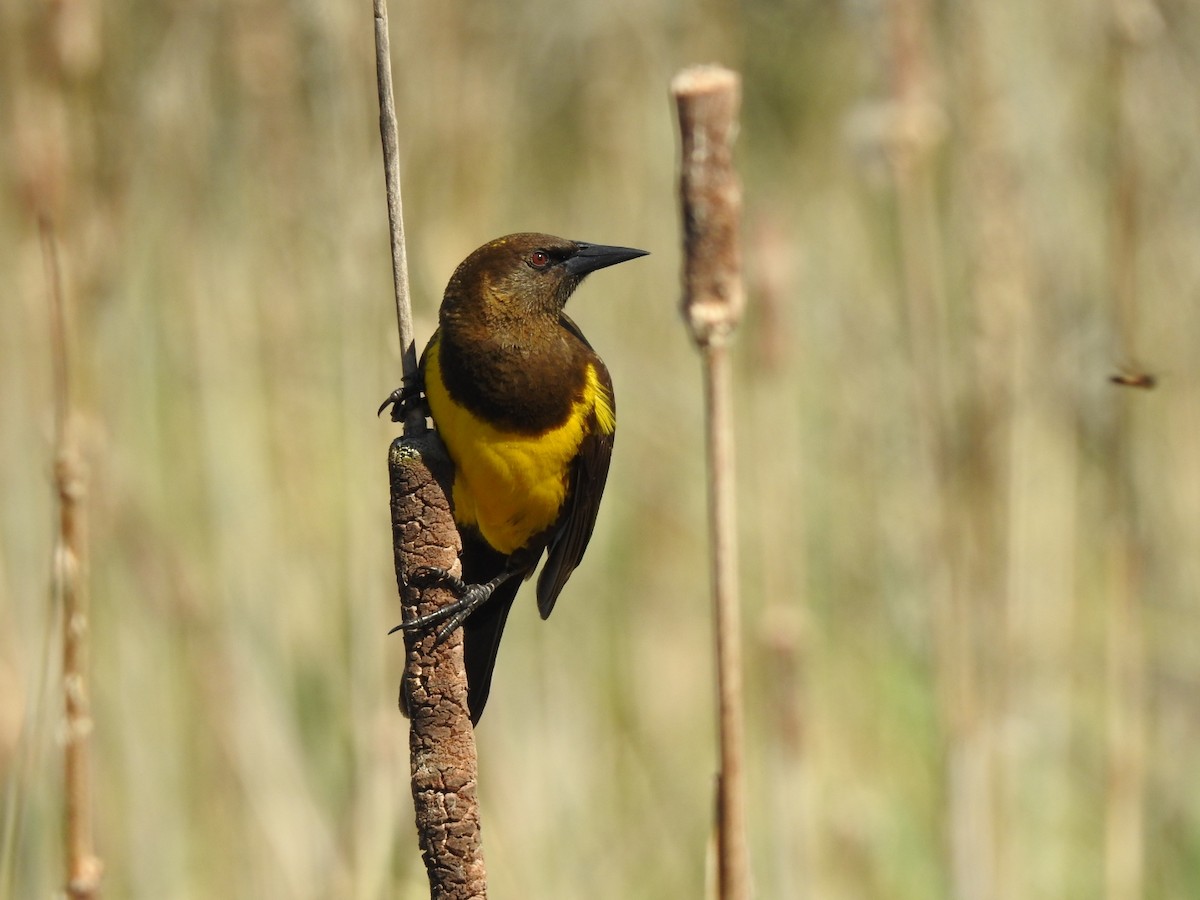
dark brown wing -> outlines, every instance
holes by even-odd
[[[593,531],[608,473],[615,435],[603,433],[593,413],[589,419],[587,432],[572,466],[567,499],[556,523],[547,550],[548,555],[538,579],[537,588],[538,607],[543,620],[549,616],[560,592],[583,556]],[[611,378],[603,363],[593,355],[592,363],[615,411]]]

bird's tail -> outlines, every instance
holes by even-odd
[[[468,703],[472,724],[477,724],[487,701],[500,642],[506,620],[522,581],[521,577],[513,577],[496,587],[492,595],[482,606],[469,616],[464,625],[464,659],[468,682]]]
[[[464,624],[464,659],[468,682],[468,704],[472,723],[477,724],[488,698],[499,645],[508,615],[522,581],[533,571],[527,560],[506,556],[497,552],[471,529],[463,529],[462,580],[468,584],[484,584],[507,572],[513,572],[512,576],[498,584],[489,598],[469,616]]]

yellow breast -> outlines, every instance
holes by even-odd
[[[515,552],[556,520],[566,496],[571,464],[578,452],[593,413],[600,428],[611,435],[616,426],[611,402],[593,366],[589,368],[585,390],[563,425],[539,434],[525,434],[500,430],[452,401],[441,379],[437,343],[433,342],[425,353],[425,391],[434,422],[456,468],[453,489],[454,516],[457,523],[476,527],[489,545],[505,555]]]

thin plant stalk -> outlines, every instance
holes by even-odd
[[[386,0],[373,0],[374,27],[377,81],[380,112],[380,131],[383,154],[396,313],[404,379],[408,379],[416,374],[417,364],[409,285],[399,162],[398,133],[391,68],[389,30]],[[422,418],[418,427],[424,427]]]
[[[680,192],[684,231],[683,314],[702,360],[706,417],[711,577],[714,608],[720,767],[717,790],[718,896],[723,900],[743,900],[750,896],[749,854],[746,833],[746,799],[740,615],[738,595],[736,496],[729,340],[741,317],[744,300],[741,276],[740,224],[741,188],[733,165],[732,146],[737,129],[741,82],[736,73],[712,65],[682,70],[671,82],[680,122],[681,144]]]
[[[93,900],[98,897],[103,866],[94,849],[91,744],[93,725],[89,696],[89,598],[87,580],[86,474],[72,428],[72,404],[69,386],[69,357],[62,283],[56,237],[50,221],[43,217],[39,222],[50,304],[51,341],[54,357],[55,453],[54,479],[58,503],[58,532],[54,556],[54,593],[61,603],[62,627],[64,794],[64,831],[67,896],[75,900]]]

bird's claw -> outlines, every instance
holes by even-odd
[[[416,375],[405,376],[402,385],[391,392],[379,407],[377,411],[377,416],[381,414],[388,406],[392,406],[391,419],[395,422],[400,422],[404,420],[410,411],[420,408],[428,415],[428,409],[425,400],[422,395],[422,388]]]
[[[437,627],[434,646],[440,645],[477,609],[490,597],[496,585],[492,582],[481,584],[468,584],[444,569],[436,567],[420,567],[413,572],[409,579],[409,584],[418,587],[428,587],[439,586],[445,588],[454,595],[456,599],[431,612],[404,622],[390,630],[389,634],[402,630],[409,633],[427,631]]]

